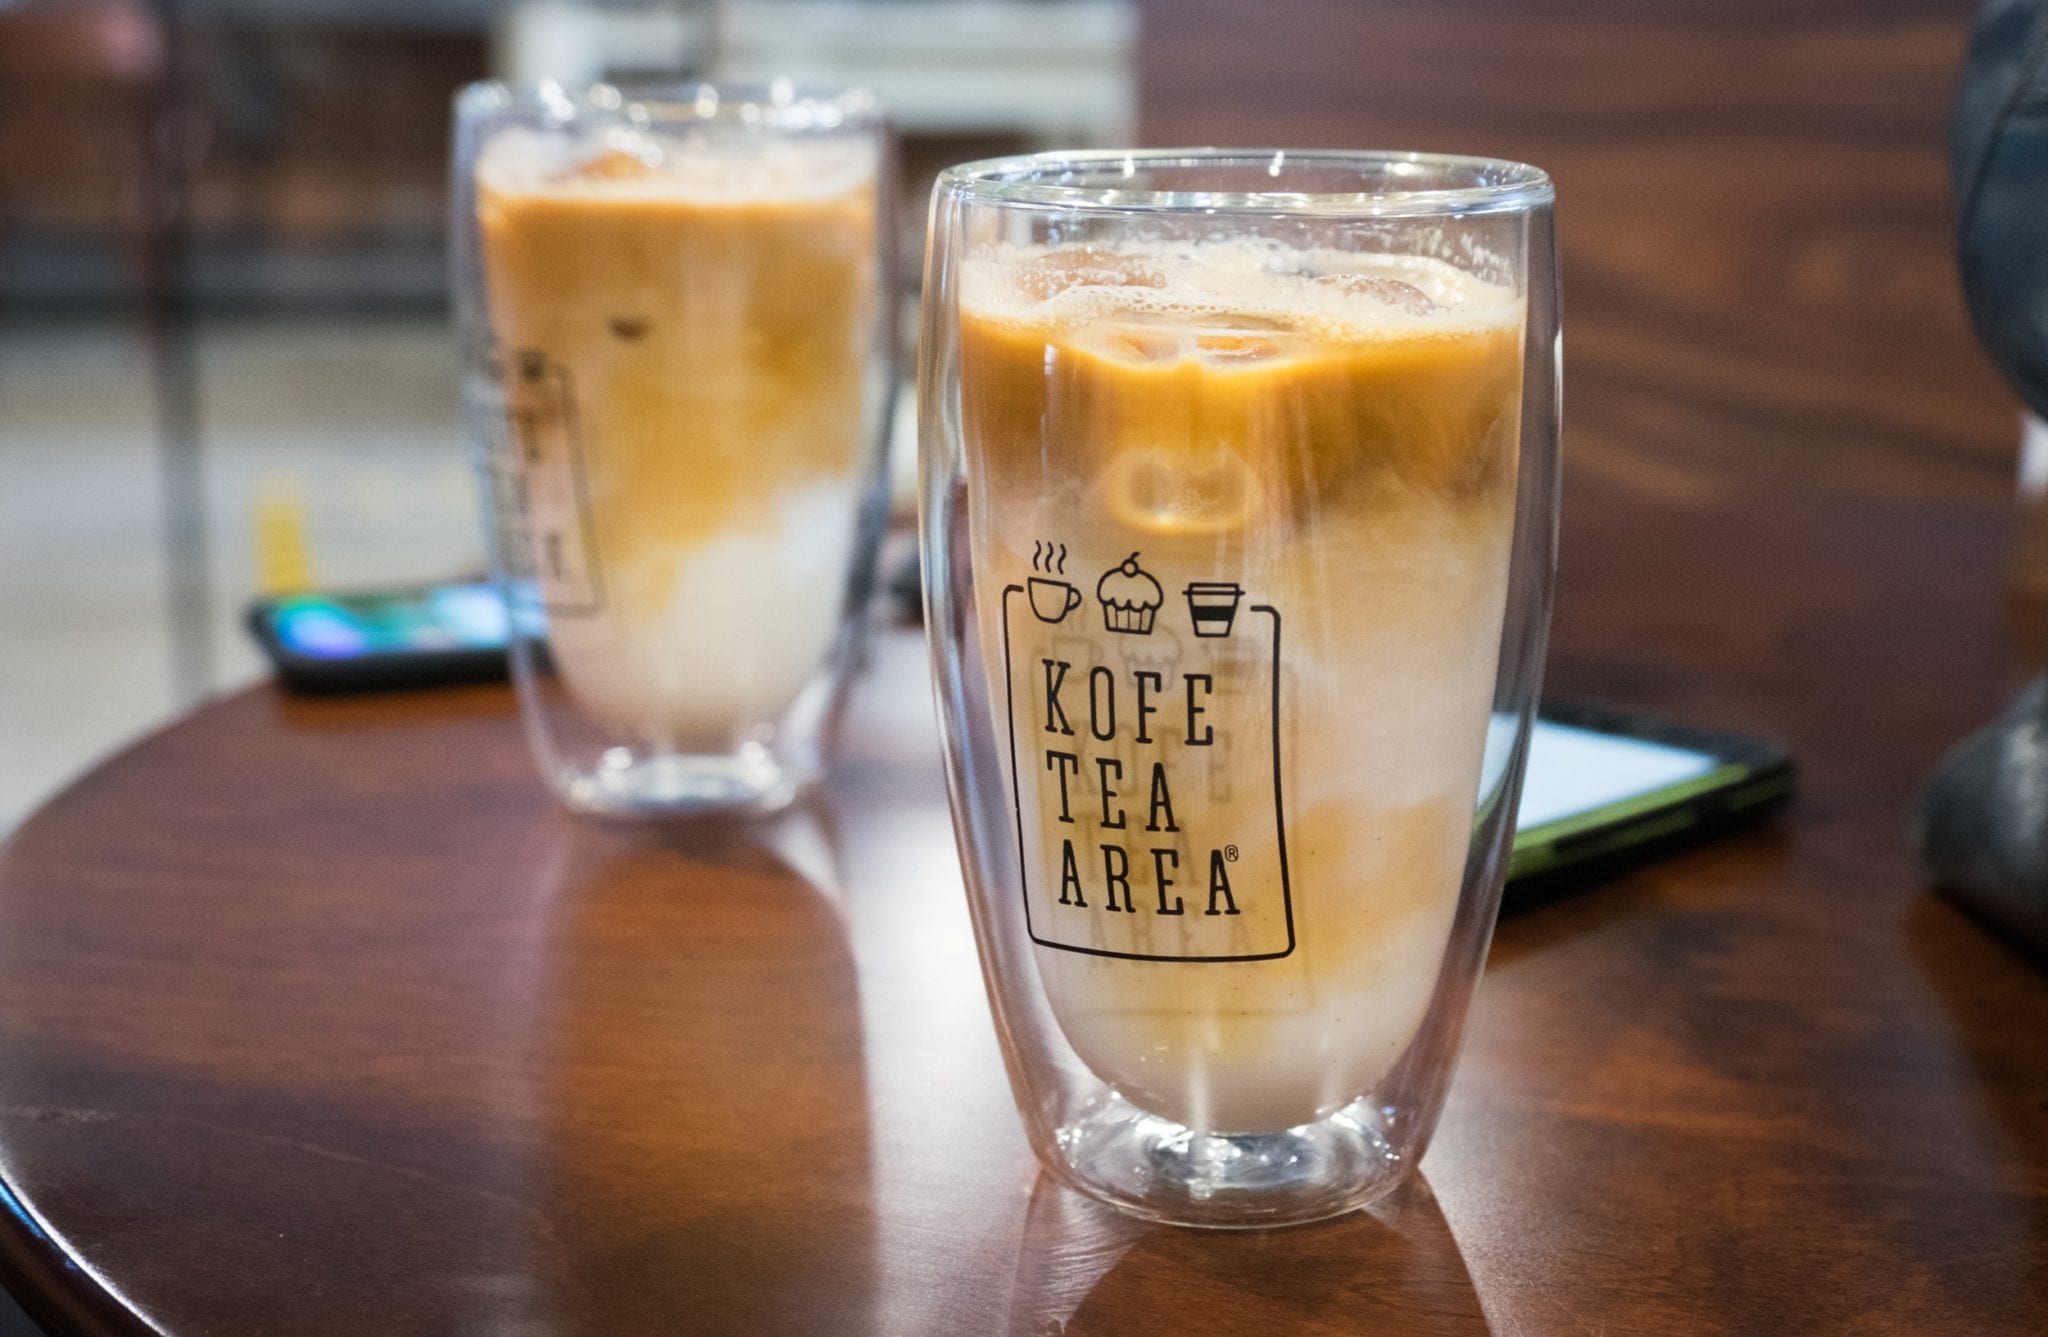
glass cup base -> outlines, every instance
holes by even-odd
[[[1259,1228],[1301,1224],[1341,1215],[1365,1206],[1393,1191],[1411,1167],[1367,1120],[1370,1110],[1360,1101],[1319,1122],[1269,1134],[1228,1136],[1200,1133],[1114,1098],[1060,1131],[1057,1139],[1062,1175],[1081,1190],[1133,1215],[1163,1223],[1208,1228]]]
[[[557,789],[572,810],[596,816],[630,821],[700,816],[762,816],[787,808],[817,776],[817,767],[795,767],[759,744],[749,744],[728,755],[660,754],[640,757],[620,749],[617,759],[609,757],[593,772],[558,774]]]

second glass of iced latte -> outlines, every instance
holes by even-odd
[[[881,522],[881,450],[891,378],[886,268],[886,127],[863,94],[815,94],[781,84],[753,89],[697,85],[632,93],[475,86],[457,104],[455,236],[457,308],[468,356],[467,401],[480,450],[498,570],[514,617],[514,676],[543,773],[572,808],[618,816],[779,808],[815,776],[852,651]]]
[[[1039,156],[958,167],[939,180],[925,281],[920,407],[927,608],[955,819],[983,962],[1025,1124],[1044,1163],[1065,1180],[1141,1215],[1198,1225],[1278,1224],[1343,1212],[1391,1189],[1427,1145],[1495,910],[1548,611],[1555,495],[1556,319],[1548,179],[1520,164],[1423,155],[1199,152]]]

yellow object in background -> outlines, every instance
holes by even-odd
[[[313,588],[313,571],[306,531],[305,508],[302,493],[292,478],[272,475],[258,487],[253,514],[257,583],[260,594],[271,596],[302,592]]]

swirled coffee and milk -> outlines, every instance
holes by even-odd
[[[491,329],[500,351],[538,581],[549,612],[549,649],[567,690],[587,715],[617,737],[666,752],[726,752],[786,709],[818,669],[837,627],[867,445],[862,418],[864,380],[875,353],[877,152],[867,141],[694,141],[616,129],[570,149],[536,134],[509,131],[485,147],[477,172],[479,217]]]
[[[1437,260],[1218,242],[1112,250],[1017,248],[981,255],[961,275],[960,385],[970,459],[968,507],[982,647],[1016,805],[1019,888],[1052,1012],[1080,1059],[1129,1102],[1201,1132],[1267,1133],[1320,1119],[1369,1091],[1403,1055],[1430,1002],[1463,884],[1500,643],[1514,509],[1524,310],[1519,296]]]

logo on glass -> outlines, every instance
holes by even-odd
[[[1102,608],[1105,629],[1112,632],[1150,635],[1163,598],[1162,590],[1156,579],[1139,565],[1139,553],[1134,552],[1122,562],[1104,573],[1097,583],[1096,592]]]
[[[1194,635],[1205,638],[1224,638],[1230,635],[1235,622],[1238,606],[1244,594],[1243,588],[1234,582],[1213,582],[1193,582],[1186,586],[1184,594],[1189,609]]]
[[[1004,587],[1002,601],[1011,774],[1026,921],[1033,941],[1044,947],[1107,957],[1180,962],[1265,960],[1288,956],[1295,947],[1281,756],[1280,612],[1231,580],[1195,579],[1180,583],[1186,621],[1139,551],[1102,567],[1094,589],[1101,622],[1071,616],[1085,598],[1065,576],[1070,551],[1064,543],[1039,541],[1028,577]]]
[[[508,365],[496,364],[504,399],[507,438],[493,465],[493,484],[507,504],[500,508],[511,521],[503,546],[508,558],[530,560],[517,574],[537,578],[547,612],[557,615],[594,614],[605,608],[605,594],[583,457],[575,394],[568,369],[534,348],[519,349]]]
[[[1082,602],[1082,595],[1074,586],[1063,580],[1053,578],[1053,574],[1064,574],[1067,550],[1064,544],[1054,545],[1040,542],[1034,546],[1033,570],[1051,573],[1045,576],[1034,574],[1028,581],[1029,598],[1034,613],[1041,621],[1051,624],[1059,623]]]

